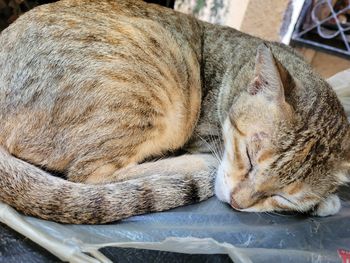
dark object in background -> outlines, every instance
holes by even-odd
[[[0,0],[0,32],[4,29],[10,24],[16,20],[20,15],[39,5],[54,2],[57,0]]]
[[[145,2],[151,3],[155,3],[160,5],[168,7],[173,9],[174,7],[175,0],[145,0]]]
[[[0,0],[0,32],[13,22],[22,14],[39,5],[55,2],[58,0]],[[171,8],[175,8],[174,7],[175,0],[147,0],[145,2],[154,3]]]

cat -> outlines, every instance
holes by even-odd
[[[134,215],[164,210],[204,200],[215,194],[222,201],[241,211],[291,211],[308,212],[321,217],[339,212],[340,202],[336,193],[338,186],[348,183],[350,128],[343,108],[332,88],[319,76],[290,47],[256,38],[227,27],[207,23],[166,8],[136,0],[121,1],[63,0],[55,3],[39,6],[23,15],[0,34],[0,200],[25,214],[62,223],[95,224],[111,222]]]

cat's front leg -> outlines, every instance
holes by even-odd
[[[190,178],[194,175],[199,176],[203,176],[203,178],[215,177],[215,171],[218,165],[218,161],[213,155],[209,154],[185,154],[178,156],[174,157],[170,157],[151,162],[147,162],[140,164],[135,164],[118,170],[114,172],[111,176],[99,179],[98,183],[108,183],[119,182],[136,179],[138,178],[156,175],[160,177],[168,176],[169,177],[179,175],[179,174],[186,175]]]
[[[313,215],[322,217],[334,215],[334,214],[338,213],[341,207],[341,203],[339,197],[337,196],[339,195],[333,194],[327,197],[327,198],[317,205],[313,212],[312,213]]]

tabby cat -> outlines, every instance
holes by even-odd
[[[169,9],[135,0],[63,0],[55,3],[41,6],[25,14],[0,34],[0,200],[29,215],[64,223],[105,223],[138,214],[164,210],[206,199],[213,195],[214,190],[219,199],[242,211],[292,211],[309,212],[323,217],[340,211],[340,201],[336,194],[338,186],[346,183],[350,157],[350,129],[344,110],[332,89],[290,48],[280,44],[263,41],[230,28],[209,24]],[[219,160],[214,156],[221,151],[223,157]]]

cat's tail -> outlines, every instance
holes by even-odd
[[[350,69],[346,70],[338,73],[331,77],[327,80],[330,85],[332,86],[335,91],[345,110],[347,117],[350,118]]]
[[[199,173],[191,175],[177,174],[170,176],[148,176],[112,184],[98,185],[90,185],[70,182],[57,177],[52,176],[39,168],[10,155],[6,150],[0,148],[0,201],[6,203],[27,215],[35,216],[40,218],[63,223],[84,224],[95,224],[111,222],[131,216],[150,212],[161,211],[207,199],[213,195],[213,185],[214,175],[209,176]]]

